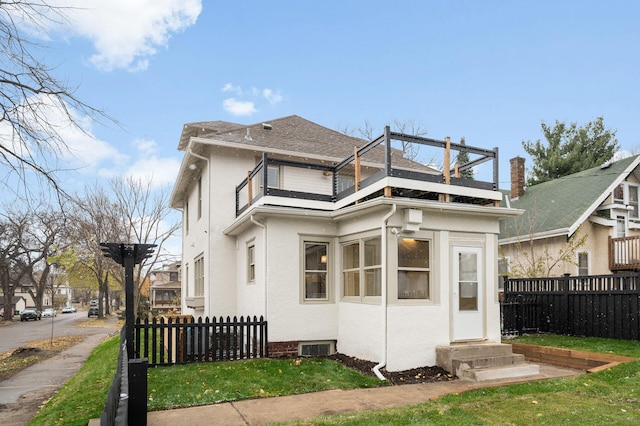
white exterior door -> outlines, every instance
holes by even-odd
[[[483,269],[482,249],[478,247],[468,247],[454,246],[452,261],[452,318],[452,341],[484,339],[485,335],[485,315]]]

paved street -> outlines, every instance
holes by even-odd
[[[0,325],[0,353],[11,351],[31,341],[47,339],[52,337],[75,335],[94,334],[95,330],[87,327],[77,327],[77,324],[87,320],[87,310],[82,310],[75,313],[67,314],[58,313],[56,317],[50,318],[43,318],[38,321],[31,321],[21,322],[17,316],[12,323]]]

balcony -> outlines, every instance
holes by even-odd
[[[353,154],[337,162],[317,161],[291,161],[289,157],[263,154],[261,161],[236,188],[236,218],[255,205],[274,205],[321,210],[333,210],[379,197],[400,197],[435,201],[498,206],[502,197],[498,189],[498,149],[489,150],[462,144],[453,143],[448,139],[438,140],[392,132],[387,126],[383,135],[359,148],[354,148]],[[441,166],[426,165],[406,158],[402,155],[407,144],[417,150],[429,153],[431,159],[442,159]],[[480,166],[487,162],[492,165],[491,170],[479,173]],[[459,164],[451,159],[467,158],[464,164]]]
[[[612,272],[623,271],[640,270],[640,236],[632,236],[628,237],[616,238],[609,237],[609,268]]]

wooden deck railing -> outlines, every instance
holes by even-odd
[[[640,236],[631,236],[629,237],[615,238],[609,237],[609,267],[612,272],[616,271],[631,270],[640,270]]]

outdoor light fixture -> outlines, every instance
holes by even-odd
[[[193,171],[197,169],[197,167],[195,163],[193,163],[188,166],[189,170],[192,170]]]

